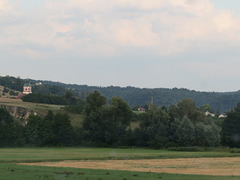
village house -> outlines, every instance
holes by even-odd
[[[23,87],[23,92],[19,94],[20,95],[16,98],[19,99],[24,96],[28,94],[31,94],[32,92],[32,87],[30,83],[25,83]]]
[[[207,111],[204,113],[206,117],[207,116],[215,117],[215,114],[211,113],[208,111]]]

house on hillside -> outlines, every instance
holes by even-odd
[[[23,92],[21,92],[25,95],[32,93],[32,87],[30,83],[25,83],[23,87]]]
[[[225,114],[221,114],[217,117],[220,118],[227,118],[227,115]]]
[[[146,111],[143,107],[139,107],[138,110],[140,112],[145,112]]]
[[[203,114],[205,114],[205,116],[215,117],[215,114],[211,113],[208,111],[207,111]]]
[[[31,94],[32,92],[32,87],[30,83],[25,83],[23,87],[23,92],[19,94],[20,95],[16,98],[19,99],[24,96],[28,94]]]

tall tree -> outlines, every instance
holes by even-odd
[[[106,98],[99,93],[98,91],[94,91],[87,96],[86,100],[86,104],[85,109],[86,117],[83,122],[84,136],[84,140],[90,142],[90,143],[94,143],[99,145],[104,143],[105,141],[105,133],[106,125],[104,117],[104,107],[106,103]]]
[[[54,130],[54,115],[52,111],[49,111],[47,115],[43,118],[41,134],[42,134],[42,146],[53,146],[55,141],[56,135],[55,137]]]
[[[152,118],[150,119],[150,123],[148,127],[146,132],[149,138],[149,143],[151,147],[158,148],[165,147],[167,144],[169,140],[169,127],[170,117],[168,114],[168,113],[165,108],[159,108],[152,114]]]
[[[184,146],[190,146],[194,145],[195,141],[195,129],[193,123],[190,121],[191,120],[186,117],[188,116],[184,116],[176,131],[176,137],[178,137],[178,139],[179,145]]]
[[[106,103],[106,98],[97,91],[93,91],[95,92],[89,94],[86,99],[86,104],[85,111],[87,115],[88,115],[93,112],[93,113],[100,112]]]
[[[40,116],[30,115],[28,119],[28,124],[27,122],[26,129],[27,143],[34,146],[42,146],[43,144],[43,137],[42,133],[43,129],[43,120]]]
[[[227,113],[227,117],[224,121],[222,125],[222,131],[221,133],[222,137],[221,141],[223,145],[231,147],[236,147],[240,148],[240,103],[238,103],[237,107],[233,110]]]
[[[105,135],[105,137],[106,143],[111,145],[113,144],[120,143],[119,140],[124,138],[126,131],[128,125],[129,127],[133,114],[132,116],[132,112],[130,108],[126,102],[121,99],[123,98],[117,97],[113,97],[110,102],[110,104],[109,106],[105,108],[103,116],[104,119],[106,124]]]
[[[68,115],[67,114],[63,114],[57,113],[54,118],[54,123],[53,121],[55,140],[55,144],[58,146],[69,146],[73,145],[74,141],[74,131],[72,126]]]
[[[13,145],[12,144],[14,140],[15,140],[12,132],[15,131],[14,126],[14,120],[13,118],[5,108],[0,108],[0,147],[7,146]]]

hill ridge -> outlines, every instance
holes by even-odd
[[[143,106],[150,102],[153,96],[154,103],[159,106],[164,106],[168,107],[173,104],[177,104],[181,100],[187,98],[193,99],[198,107],[207,104],[211,106],[214,112],[225,112],[230,110],[234,108],[240,100],[240,91],[230,92],[210,92],[191,90],[184,88],[141,88],[129,86],[123,87],[115,86],[111,86],[103,87],[83,85],[73,84],[69,84],[58,82],[42,80],[27,79],[23,79],[11,77],[0,77],[0,85],[3,85],[3,81],[5,78],[5,85],[8,81],[8,85],[11,87],[14,83],[9,83],[11,81],[19,81],[18,84],[25,83],[23,82],[28,81],[34,84],[41,82],[43,84],[40,86],[34,86],[32,91],[44,94],[53,94],[63,96],[69,90],[73,95],[83,99],[91,92],[95,90],[99,91],[102,94],[108,99],[109,99],[115,96],[119,96],[124,100],[132,107],[139,105],[139,106]],[[16,90],[23,87],[19,86],[16,88]]]

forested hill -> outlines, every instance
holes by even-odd
[[[154,104],[160,106],[164,106],[168,107],[172,104],[176,104],[180,100],[186,98],[190,98],[194,100],[197,106],[201,106],[205,104],[209,104],[215,112],[225,112],[236,107],[237,103],[240,102],[240,91],[234,92],[219,93],[217,92],[201,92],[192,90],[184,89],[172,88],[174,89],[160,88],[150,89],[146,88],[124,87],[116,87],[112,86],[106,87],[99,87],[83,85],[70,84],[66,84],[58,82],[47,81],[27,79],[23,80],[23,79],[6,76],[7,77],[0,77],[0,85],[13,89],[20,90],[25,81],[28,81],[34,84],[40,82],[43,84],[39,86],[33,86],[33,92],[45,94],[49,94],[64,95],[68,91],[77,96],[81,98],[85,98],[89,93],[95,90],[99,91],[102,94],[108,99],[115,96],[118,96],[122,98],[132,107],[139,105],[142,106],[147,104],[153,97]]]

